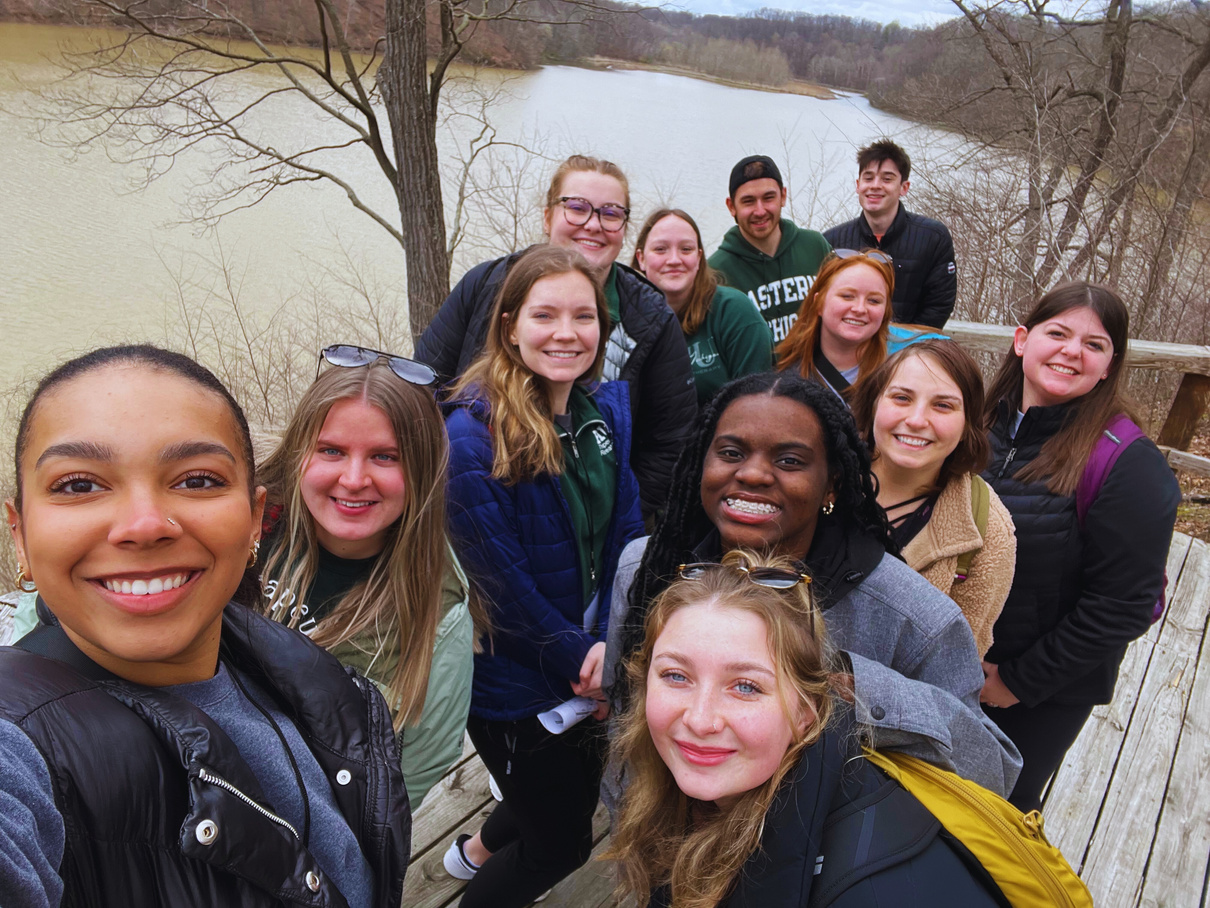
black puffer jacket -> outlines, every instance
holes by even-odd
[[[845,712],[803,756],[782,785],[766,816],[758,851],[744,864],[733,891],[719,904],[721,908],[860,908],[885,905],[900,908],[991,908],[1005,904],[998,888],[970,852],[943,830],[939,821],[912,795],[861,756],[850,710]],[[654,893],[648,908],[669,908],[670,898],[666,887]]]
[[[985,659],[1000,666],[1000,679],[1028,707],[1047,701],[1069,705],[1101,704],[1110,702],[1127,644],[1147,631],[1160,590],[1181,491],[1162,454],[1148,438],[1141,438],[1123,451],[1088,511],[1082,532],[1077,519],[1075,497],[1052,494],[1042,482],[1023,483],[1014,477],[1072,415],[1072,404],[1028,409],[1014,438],[1009,435],[1016,414],[1003,401],[991,435],[992,459],[983,475],[1009,510],[1016,528],[1017,558],[1012,589],[994,629],[994,642]]]
[[[21,643],[34,649],[0,648],[0,715],[21,728],[45,758],[67,834],[60,870],[64,906],[205,906],[345,908],[346,902],[295,835],[213,779],[214,775],[260,804],[267,803],[257,779],[229,738],[209,717],[175,694],[116,678],[83,656],[57,627],[37,629]],[[410,813],[386,704],[377,690],[297,632],[234,604],[224,612],[221,655],[231,667],[253,679],[293,721],[331,782],[337,805],[356,835],[374,876],[374,906],[399,908],[410,845]]]
[[[607,348],[603,379],[629,381],[634,431],[631,464],[640,486],[643,513],[646,518],[663,506],[675,462],[691,433],[697,413],[696,393],[687,348],[679,323],[659,290],[638,273],[622,265],[615,265],[621,324],[612,327]],[[466,273],[456,286],[416,345],[415,357],[435,369],[443,382],[461,375],[485,345],[491,309],[507,270],[521,253],[479,264]]]
[[[894,221],[880,241],[875,238],[863,213],[852,220],[826,230],[823,234],[833,248],[880,248],[893,258],[895,267],[895,285],[893,297],[894,320],[942,328],[952,312],[956,301],[957,281],[953,242],[947,227],[939,221],[908,211],[901,202]]]

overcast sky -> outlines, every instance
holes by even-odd
[[[698,14],[713,13],[727,15],[743,15],[765,7],[795,10],[817,15],[835,14],[885,23],[896,21],[905,26],[930,25],[959,15],[956,7],[948,0],[671,0],[670,4]]]

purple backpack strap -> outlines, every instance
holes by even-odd
[[[1076,507],[1079,526],[1083,530],[1088,511],[1095,500],[1116,461],[1130,444],[1145,435],[1142,429],[1124,414],[1119,414],[1109,420],[1094,446],[1080,479],[1076,491]],[[1163,588],[1153,610],[1152,621],[1153,625],[1161,617],[1166,604],[1167,573],[1165,569]]]

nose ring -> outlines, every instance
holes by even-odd
[[[165,518],[169,524],[175,527],[179,526],[175,520],[170,517]]]
[[[717,721],[713,719],[711,729],[712,727],[712,732],[718,733],[719,729],[717,727]]]

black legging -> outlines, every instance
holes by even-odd
[[[496,781],[503,798],[481,828],[481,842],[492,854],[468,885],[460,902],[461,908],[521,908],[587,862],[593,846],[592,819],[598,801],[605,742],[603,725],[589,718],[559,736],[548,733],[535,718],[503,723],[471,717],[466,726],[478,753]]]
[[[1006,708],[985,708],[985,712],[1017,746],[1023,758],[1022,772],[1008,800],[1023,812],[1040,809],[1042,793],[1050,777],[1057,771],[1065,755],[1076,739],[1091,713],[1092,705],[1064,705],[1045,702],[1031,708],[1020,704]]]

